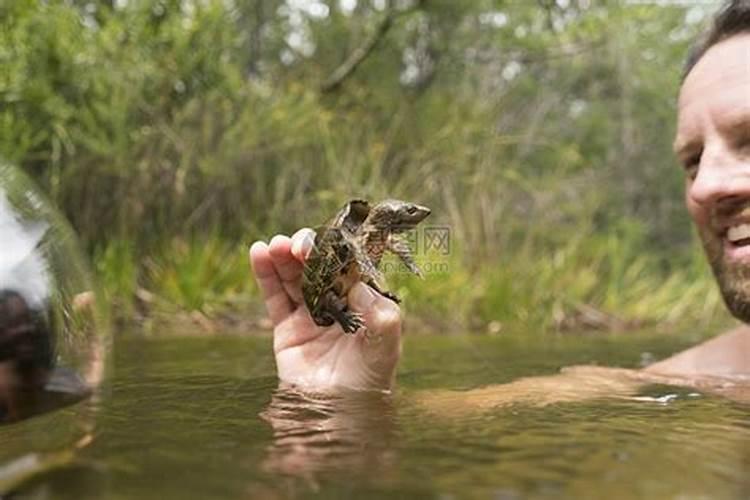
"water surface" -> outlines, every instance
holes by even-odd
[[[93,441],[79,452],[73,462],[30,480],[20,492],[34,498],[207,498],[360,497],[495,498],[750,498],[750,406],[683,387],[644,384],[631,394],[614,394],[541,405],[529,400],[477,409],[463,399],[431,399],[435,393],[466,394],[471,389],[554,373],[571,364],[596,364],[635,367],[688,346],[694,339],[645,334],[600,338],[537,337],[524,340],[500,337],[408,337],[395,394],[342,394],[335,397],[305,394],[277,386],[269,339],[220,337],[149,339],[125,332],[116,347],[114,381],[95,408]]]

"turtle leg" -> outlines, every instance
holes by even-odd
[[[381,295],[389,299],[398,304],[400,303],[400,300],[393,292],[385,291],[379,283],[382,281],[383,277],[382,275],[371,259],[363,252],[357,249],[355,256],[361,275],[363,281]]]
[[[366,325],[361,314],[347,309],[341,309],[337,318],[337,319],[345,333],[350,334],[357,333],[355,332]]]
[[[396,304],[400,304],[401,302],[400,298],[394,293],[386,290],[383,290],[375,279],[371,279],[365,282],[381,295],[391,300]]]
[[[365,326],[362,315],[356,312],[349,310],[345,303],[342,302],[333,291],[327,292],[321,305],[321,310],[323,310],[340,324],[345,333],[350,334],[356,333],[356,331]]]
[[[423,274],[415,262],[413,258],[411,249],[406,241],[403,240],[392,235],[388,240],[388,249],[397,255],[410,271],[420,277],[423,277]]]
[[[335,322],[335,318],[330,314],[326,311],[317,316],[313,316],[311,315],[316,325],[323,327],[331,326]]]

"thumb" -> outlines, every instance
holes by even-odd
[[[370,376],[379,380],[378,385],[388,388],[392,387],[394,383],[397,364],[401,353],[401,315],[399,306],[389,299],[382,296],[366,284],[359,282],[349,291],[348,298],[350,309],[363,315],[367,330],[358,335],[362,348],[361,352],[365,366],[369,369]]]
[[[354,311],[362,314],[367,327],[370,332],[376,335],[390,337],[398,337],[401,330],[401,313],[400,308],[396,303],[389,299],[382,296],[365,283],[359,282],[349,291],[348,298],[349,307]]]

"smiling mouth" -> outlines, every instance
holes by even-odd
[[[726,238],[729,243],[730,244],[735,247],[742,247],[750,245],[750,223],[739,223],[741,224],[734,225],[728,228],[726,232]]]

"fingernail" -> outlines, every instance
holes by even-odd
[[[300,256],[306,258],[312,248],[314,241],[314,233],[311,231],[305,231],[301,236],[296,238],[293,240],[292,251],[293,255]]]
[[[363,312],[371,308],[374,303],[377,299],[377,294],[370,287],[359,281],[350,291],[348,297],[349,304],[351,308],[359,312]]]
[[[281,234],[277,234],[270,240],[269,244],[269,248],[277,248],[280,246],[285,246],[285,243],[291,239],[287,236]]]
[[[249,248],[252,253],[252,251],[256,251],[266,246],[267,246],[265,242],[260,240],[257,240],[251,244]]]
[[[253,258],[258,255],[258,253],[262,251],[267,248],[267,244],[265,242],[261,241],[256,241],[250,246],[249,250],[249,254],[251,259],[251,262]]]

